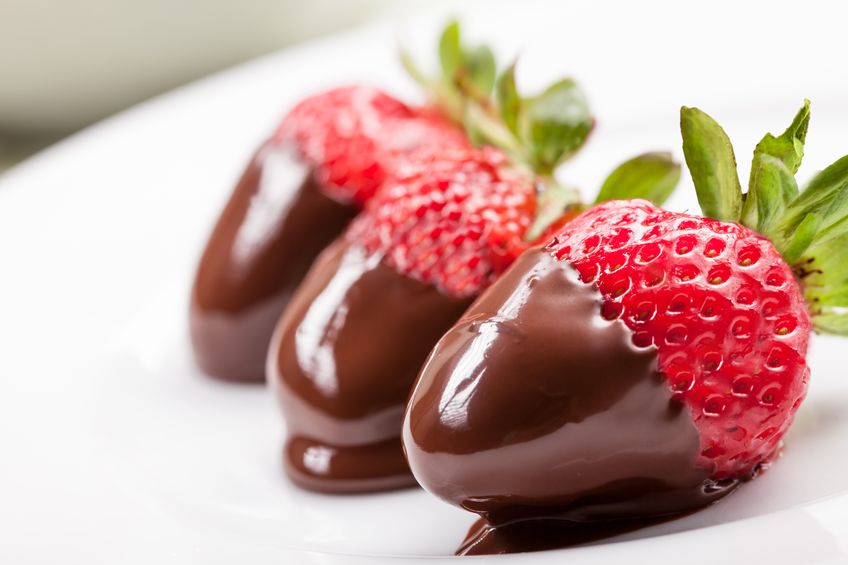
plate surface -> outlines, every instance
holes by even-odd
[[[282,423],[264,388],[231,386],[204,379],[191,365],[186,334],[187,291],[195,263],[212,222],[252,150],[291,103],[310,91],[347,82],[372,83],[406,96],[415,92],[395,62],[394,45],[399,37],[423,56],[445,15],[428,13],[403,22],[384,22],[264,58],[152,101],[98,125],[42,153],[0,178],[0,561],[11,563],[132,563],[332,563],[411,562],[450,556],[473,518],[417,490],[369,496],[328,497],[292,489],[279,471]],[[803,179],[848,151],[848,85],[844,81],[845,12],[781,2],[717,2],[692,4],[652,1],[623,4],[524,1],[477,4],[460,11],[469,35],[489,40],[506,59],[521,50],[520,81],[531,88],[562,74],[573,74],[588,91],[600,124],[586,151],[561,171],[562,179],[592,193],[613,165],[641,151],[670,148],[680,155],[677,114],[680,104],[701,106],[729,129],[746,179],[750,150],[765,130],[782,131],[805,96],[813,100],[813,117]],[[686,563],[842,563],[848,555],[848,382],[844,377],[846,343],[817,336],[812,344],[810,393],[787,440],[784,457],[767,473],[718,505],[682,519],[569,551],[477,559],[481,563],[615,563],[687,559]],[[693,208],[694,200],[680,193],[670,207]]]

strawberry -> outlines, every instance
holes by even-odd
[[[509,167],[505,155],[495,149],[431,151],[429,148],[410,155],[397,175],[373,201],[347,232],[347,238],[364,246],[368,253],[383,255],[385,263],[401,274],[432,285],[445,294],[459,297],[474,296],[494,280],[530,244],[523,238],[532,223],[536,209],[535,187],[531,178]]]
[[[377,89],[359,86],[347,86],[333,89],[316,96],[309,97],[296,105],[283,120],[273,137],[276,142],[294,142],[304,159],[315,167],[318,182],[338,199],[363,205],[377,190],[390,172],[396,157],[424,145],[436,147],[467,146],[468,142],[461,130],[442,118],[438,111],[431,108],[412,108]]]
[[[272,138],[261,147],[250,162],[215,227],[198,268],[192,295],[190,323],[195,359],[207,374],[230,380],[260,382],[264,379],[265,357],[273,328],[291,295],[320,251],[340,234],[392,171],[401,156],[419,146],[444,147],[466,147],[470,146],[462,131],[429,108],[412,108],[378,90],[354,85],[329,91],[304,99],[287,115]]]
[[[811,323],[799,285],[781,255],[768,240],[744,226],[691,215],[664,211],[645,201],[612,201],[589,210],[567,225],[545,249],[577,269],[582,283],[595,283],[604,299],[600,315],[609,320],[620,318],[632,332],[632,342],[638,347],[656,347],[659,369],[676,399],[687,405],[701,437],[697,465],[714,469],[714,479],[750,475],[760,464],[772,457],[804,396],[809,372],[805,360]]]
[[[848,335],[846,284],[848,157],[841,158],[799,191],[794,176],[800,166],[809,118],[808,101],[782,136],[766,135],[755,149],[748,193],[742,194],[731,143],[716,122],[697,109],[681,109],[684,152],[705,217],[666,211],[641,199],[602,202],[557,228],[547,243],[524,252],[441,339],[424,366],[409,400],[402,439],[413,473],[424,487],[451,503],[480,514],[486,522],[473,530],[461,553],[499,551],[522,536],[515,525],[532,519],[594,523],[680,513],[706,505],[729,493],[773,460],[805,395],[810,372],[805,360],[811,328]],[[563,541],[596,538],[584,532],[569,536],[566,525],[553,527]]]
[[[300,487],[331,492],[357,492],[406,486],[413,482],[400,445],[401,418],[411,385],[430,349],[470,304],[486,288],[570,206],[576,205],[574,191],[556,186],[551,171],[581,147],[594,123],[582,94],[572,80],[561,80],[535,98],[519,97],[511,67],[498,79],[497,100],[488,95],[495,85],[494,62],[486,48],[466,49],[459,41],[457,27],[449,26],[441,41],[443,77],[435,83],[421,79],[438,106],[463,125],[481,148],[429,145],[401,155],[394,170],[342,238],[324,252],[296,292],[277,326],[268,359],[268,372],[288,425],[284,461],[288,474]],[[632,159],[613,173],[608,196],[628,192],[619,181],[626,176],[639,193],[662,200],[677,181],[680,169],[665,155],[652,155]]]

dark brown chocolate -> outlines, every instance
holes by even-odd
[[[268,373],[286,419],[288,437],[284,453],[285,467],[290,477],[302,487],[325,492],[364,492],[414,485],[399,440],[404,407],[415,378],[433,345],[467,308],[471,300],[449,297],[430,285],[410,279],[384,264],[379,255],[367,255],[364,249],[340,239],[321,255],[290,302],[272,339]]]
[[[604,321],[600,316],[600,293],[578,281],[574,270],[538,248],[525,252],[440,341],[426,363],[410,399],[404,424],[403,442],[412,471],[425,489],[449,502],[482,516],[491,527],[508,527],[525,520],[554,519],[609,528],[608,522],[685,512],[707,504],[730,491],[736,483],[717,485],[709,479],[712,470],[693,466],[699,451],[699,435],[686,408],[674,399],[656,369],[656,351],[636,348],[630,343],[630,332],[621,321]],[[529,550],[548,542],[538,541],[513,551]],[[528,539],[524,534],[491,539]],[[560,529],[540,525],[539,534]],[[493,536],[491,529],[481,528],[478,535]]]
[[[272,331],[291,295],[319,253],[342,232],[358,211],[357,205],[339,202],[327,196],[315,181],[312,169],[302,161],[292,147],[269,141],[259,149],[244,172],[209,239],[198,268],[191,297],[190,316],[190,333],[196,361],[202,370],[210,375],[227,380],[247,382],[263,382],[265,375],[265,361]]]
[[[480,555],[505,554],[568,548],[609,538],[650,526],[659,524],[678,517],[678,515],[601,522],[580,523],[567,520],[543,519],[524,520],[500,526],[493,526],[481,518],[472,525],[465,539],[456,552],[456,555]]]

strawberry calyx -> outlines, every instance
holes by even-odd
[[[419,69],[408,52],[401,49],[400,60],[413,79],[421,85],[433,103],[449,118],[462,127],[475,146],[495,146],[507,155],[512,166],[523,170],[534,178],[537,189],[537,209],[534,222],[525,235],[525,241],[533,242],[564,214],[575,214],[584,208],[578,189],[558,182],[554,175],[556,169],[576,154],[585,144],[596,124],[584,93],[572,78],[559,79],[535,96],[524,96],[518,90],[515,77],[516,61],[498,73],[496,58],[486,45],[468,46],[462,41],[460,25],[454,20],[444,28],[439,41],[440,74],[431,78]],[[598,201],[626,198],[645,198],[662,205],[679,180],[679,167],[668,153],[649,153],[629,160],[614,171],[605,182]]]
[[[803,290],[815,329],[821,332],[848,335],[848,156],[844,156],[814,176],[803,188],[799,188],[795,175],[800,167],[810,118],[810,102],[806,99],[789,126],[780,136],[766,134],[755,148],[747,192],[743,194],[738,177],[733,147],[727,135],[718,123],[700,109],[683,107],[680,111],[684,153],[703,213],[712,218],[742,224],[768,238],[790,266]]]
[[[541,175],[551,175],[556,167],[570,158],[584,145],[595,124],[585,95],[573,79],[565,78],[557,81],[536,96],[524,97],[518,91],[515,80],[515,62],[498,74],[497,64],[491,49],[485,45],[468,46],[463,43],[459,23],[453,20],[443,29],[439,42],[440,73],[435,77],[429,77],[420,71],[408,53],[401,51],[401,61],[409,73],[448,117],[463,127],[472,141],[479,145],[495,146],[508,154],[516,165],[523,165]]]

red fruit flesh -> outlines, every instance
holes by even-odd
[[[644,200],[608,202],[593,208],[566,225],[546,247],[558,258],[574,265],[585,283],[596,283],[603,297],[602,314],[607,319],[620,318],[632,331],[632,342],[639,347],[657,347],[659,369],[673,392],[673,396],[689,407],[702,441],[698,466],[715,467],[714,479],[748,475],[775,454],[806,391],[809,370],[805,360],[811,324],[802,293],[788,265],[768,240],[740,225],[661,210]]]
[[[432,284],[448,295],[463,297],[475,295],[492,282],[528,246],[522,238],[533,221],[536,206],[535,189],[531,179],[507,167],[505,156],[492,148],[482,150],[426,147],[404,158],[397,173],[368,205],[348,231],[349,240],[363,243],[369,252],[383,254],[387,263],[397,271],[420,281]]]
[[[307,98],[294,107],[282,122],[274,137],[278,141],[293,141],[305,159],[316,168],[316,178],[321,185],[342,201],[353,201],[361,205],[371,198],[392,171],[394,161],[404,153],[424,145],[438,147],[453,146],[468,147],[469,143],[461,131],[432,110],[412,108],[376,89],[358,86],[349,86],[335,89]]]

